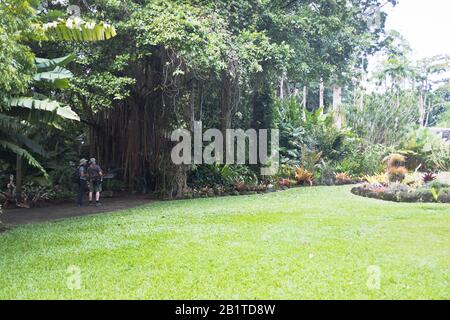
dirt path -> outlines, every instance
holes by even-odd
[[[54,205],[42,208],[22,209],[10,209],[4,210],[0,220],[8,227],[11,227],[24,224],[52,221],[67,218],[117,211],[119,210],[133,208],[142,205],[150,203],[154,201],[149,199],[144,196],[131,196],[129,197],[121,197],[109,199],[104,199],[101,207],[91,206],[86,205],[80,208],[76,207],[73,203]]]

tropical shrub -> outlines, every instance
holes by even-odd
[[[416,189],[422,186],[423,184],[422,175],[418,172],[408,172],[405,177],[405,179],[401,182],[404,184],[414,189]]]
[[[418,123],[419,115],[417,105],[417,97],[414,93],[405,91],[406,92],[386,92],[382,94],[374,93],[369,95],[365,95],[362,102],[355,99],[355,103],[346,105],[345,107],[347,124],[356,134],[372,145],[381,144],[389,146],[396,145],[405,138],[412,124]]]
[[[336,183],[340,185],[349,184],[353,182],[353,180],[351,176],[347,173],[343,172],[341,173],[337,173],[336,176]]]
[[[450,144],[447,143],[440,137],[426,128],[422,128],[410,131],[403,143],[401,143],[400,148],[401,148],[400,152],[408,156],[408,167],[411,169],[419,168],[423,171],[446,171],[450,170]]]
[[[434,181],[438,178],[437,177],[435,174],[431,172],[426,172],[428,173],[424,173],[422,177],[422,181],[426,184],[430,182]]]
[[[400,154],[392,154],[386,159],[387,163],[388,169],[397,167],[401,167],[405,165],[406,161],[406,157]]]
[[[289,164],[281,164],[278,171],[277,176],[279,178],[290,178],[295,176],[296,169],[297,168]]]
[[[292,184],[291,180],[287,179],[280,179],[278,183],[280,187],[285,187],[290,188]]]
[[[234,184],[234,188],[238,191],[243,191],[247,190],[247,184],[246,186],[245,182],[240,181],[236,181]]]
[[[406,158],[402,155],[398,154],[391,154],[387,159],[387,171],[388,177],[390,182],[400,182],[404,180],[408,171],[404,166],[406,162]]]
[[[368,182],[369,184],[374,185],[387,185],[388,183],[388,179],[387,174],[383,173],[379,173],[381,174],[378,174],[370,176],[368,175],[364,176],[363,180]]]
[[[274,126],[280,130],[280,149],[281,163],[293,166],[302,166],[311,172],[315,172],[317,164],[322,160],[336,163],[346,158],[351,156],[356,145],[357,137],[350,131],[346,129],[338,129],[334,123],[334,117],[332,113],[324,114],[323,107],[313,111],[305,111],[304,117],[299,114],[299,110],[302,110],[302,106],[295,99],[291,98],[278,102],[275,109]]]
[[[336,165],[336,172],[346,172],[355,177],[360,177],[374,175],[385,170],[386,168],[385,163],[382,161],[391,150],[383,145],[371,145],[367,146],[362,143],[360,143],[352,149],[352,152]]]
[[[215,164],[213,165],[194,165],[189,173],[188,180],[188,185],[193,188],[210,187],[221,185],[229,187],[233,187],[236,182],[241,182],[250,185],[255,185],[259,183],[259,180],[256,174],[252,171],[250,167],[245,165],[223,165]]]
[[[434,189],[438,190],[450,188],[450,185],[445,184],[437,181],[432,181],[422,186],[420,189],[425,190],[429,190]]]
[[[315,176],[315,180],[320,184],[325,185],[334,185],[335,181],[336,169],[334,165],[331,161],[326,161],[322,159],[320,163],[316,166]]]
[[[298,168],[297,167],[295,174],[295,178],[298,184],[300,185],[304,185],[309,184],[311,187],[313,184],[314,178],[314,174],[302,167]]]
[[[56,198],[56,194],[54,188],[42,186],[32,182],[26,184],[23,186],[21,204],[26,207],[35,207],[40,206],[51,200]]]

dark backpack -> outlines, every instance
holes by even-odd
[[[91,181],[95,182],[103,180],[100,174],[101,170],[100,166],[96,164],[95,165],[91,164],[87,169],[87,171],[90,181]]]

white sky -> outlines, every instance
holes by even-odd
[[[399,4],[394,8],[390,7],[384,11],[388,12],[387,29],[394,29],[400,32],[409,41],[414,52],[414,57],[419,59],[439,54],[450,54],[450,0],[400,0]]]

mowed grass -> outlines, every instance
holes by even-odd
[[[136,209],[37,225],[22,226],[0,235],[0,299],[117,299],[308,299],[450,299],[450,206],[435,204],[398,204],[357,197],[351,194],[348,187],[296,188],[285,192],[261,195],[153,203]],[[76,274],[80,272],[80,290],[77,286]]]

